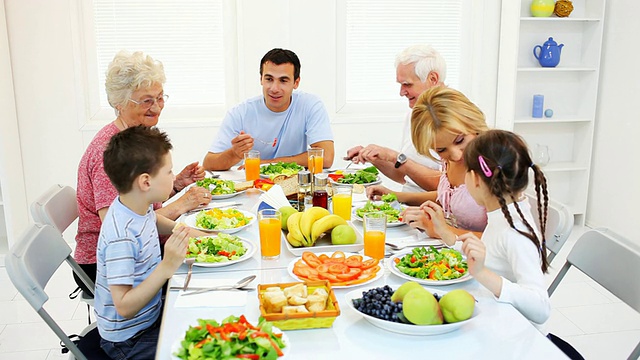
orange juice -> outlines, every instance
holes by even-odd
[[[322,156],[313,155],[308,157],[308,165],[309,171],[313,174],[317,174],[322,172],[323,170],[323,156]]]
[[[255,180],[259,178],[260,176],[260,159],[258,158],[246,158],[244,163],[245,167],[246,179],[247,181],[251,180]]]
[[[381,231],[366,231],[364,234],[364,254],[373,258],[379,259],[379,260],[384,258],[385,248],[385,232]]]
[[[281,221],[277,218],[264,218],[259,221],[260,244],[261,250],[261,254],[263,258],[275,258],[279,257],[281,250]]]
[[[348,221],[351,220],[352,196],[346,193],[344,194],[334,194],[332,197],[332,201],[333,213],[339,216]]]

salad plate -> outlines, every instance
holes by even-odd
[[[369,289],[357,289],[345,294],[344,298],[349,308],[357,314],[361,316],[367,321],[373,325],[384,330],[397,333],[409,335],[436,335],[448,333],[457,330],[463,326],[475,320],[479,313],[478,304],[476,304],[473,315],[470,319],[463,321],[438,325],[417,325],[394,322],[377,318],[361,312],[356,309],[353,303],[354,299],[362,298],[362,293]],[[427,289],[430,293],[435,293],[441,297],[448,292],[434,289]]]
[[[380,260],[377,266],[381,267],[380,268],[374,277],[364,282],[351,285],[335,285],[331,282],[331,287],[335,289],[348,288],[352,288],[368,284],[378,280],[384,275],[384,269],[383,260]],[[304,282],[308,280],[303,279],[294,274],[293,269],[297,261],[303,261],[302,257],[298,257],[290,262],[287,267],[288,274],[293,278],[299,281]],[[354,255],[358,255],[362,256],[364,262],[372,258],[368,256],[355,253],[344,253],[345,257],[348,257]],[[325,254],[330,257],[335,253],[333,252],[322,252],[314,254],[319,255]]]
[[[204,211],[212,210],[210,209],[206,210],[203,210],[199,212],[190,214],[183,217],[182,221],[188,226],[205,232],[220,232],[230,234],[238,232],[250,226],[256,219],[256,215],[248,211],[237,209],[235,209],[243,214],[243,216],[250,219],[248,223],[244,225],[236,227],[224,229],[212,229],[206,228],[196,225],[196,217]],[[228,210],[233,208],[226,208],[223,210]]]
[[[404,273],[397,268],[396,263],[396,259],[400,260],[406,255],[412,253],[412,249],[408,249],[410,250],[403,251],[393,255],[386,260],[387,267],[391,273],[403,279],[417,282],[424,285],[437,286],[441,286],[455,284],[465,282],[472,279],[472,277],[468,271],[464,275],[459,278],[452,279],[446,280],[439,280],[423,279],[411,276]]]
[[[231,191],[230,186],[233,185],[235,189],[236,182],[229,180],[225,180],[214,178],[207,178],[198,181],[190,186],[198,186],[203,187],[211,191],[212,196],[211,200],[220,200],[230,198],[238,195],[245,192],[246,190],[235,191]]]
[[[221,200],[230,198],[246,192],[247,191],[246,189],[244,190],[238,191],[233,193],[227,194],[212,195],[211,200]]]
[[[359,171],[364,171],[362,170],[358,170],[344,169],[342,170],[337,170],[329,173],[328,177],[331,184],[332,183],[336,183],[340,184],[341,182],[337,181],[336,178],[340,175],[354,175]],[[379,175],[376,175],[376,180],[369,182],[355,182],[355,184],[360,184],[366,187],[367,186],[376,185],[381,183],[382,181]]]
[[[387,222],[387,225],[385,225],[389,228],[392,227],[396,227],[404,225],[406,225],[405,223],[401,221],[395,220],[396,221]],[[358,215],[355,210],[354,210],[352,214],[352,218],[359,221],[363,222],[363,218]]]
[[[286,333],[282,331],[273,325],[272,330],[274,334],[282,334],[281,339],[286,346],[282,349],[283,356],[277,358],[277,360],[287,360],[292,359],[287,355],[290,353],[291,343]],[[176,355],[182,347],[182,341],[185,339],[180,338],[173,343],[171,347],[171,359],[176,360],[183,360]]]
[[[250,241],[246,239],[242,238],[237,238],[242,244],[246,252],[240,258],[233,260],[224,261],[216,262],[194,262],[194,266],[205,267],[212,268],[223,267],[231,265],[245,261],[252,258],[257,249],[256,245],[255,245]],[[194,238],[195,240],[200,239],[198,238]],[[190,239],[191,244],[192,239]]]
[[[359,211],[363,214],[376,211],[381,211],[388,215],[391,219],[391,221],[387,221],[387,227],[395,227],[405,225],[405,223],[399,220],[400,213],[402,212],[403,208],[401,205],[399,209],[393,207],[386,202],[382,201],[368,201],[363,207],[355,208],[352,213],[352,218],[357,219],[355,220],[363,221],[363,217],[358,214]]]
[[[287,177],[295,175],[300,171],[305,169],[303,167],[294,162],[280,162],[276,163],[272,163],[266,164],[261,165],[260,170],[260,178],[272,179],[277,176],[282,175]]]

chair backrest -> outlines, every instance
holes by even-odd
[[[55,184],[31,204],[30,211],[34,221],[38,223],[51,225],[57,229],[61,234],[78,216],[78,210],[75,189],[69,186],[64,186],[59,184]]]
[[[549,252],[548,257],[549,264],[560,250],[569,237],[573,228],[574,222],[574,217],[567,206],[556,201],[550,199],[548,204],[547,221],[545,235],[546,245]],[[541,228],[537,208],[537,199],[533,196],[527,195],[532,209],[532,214],[539,230]]]
[[[640,245],[632,242],[606,229],[593,229],[583,233],[571,250],[563,267],[549,287],[548,292],[550,297],[572,265],[613,294],[636,311],[640,312],[640,271]],[[629,359],[637,359],[640,355],[640,342],[638,344]]]
[[[59,231],[50,225],[32,224],[11,249],[5,260],[7,273],[18,291],[36,311],[63,342],[77,359],[87,359],[77,347],[62,330],[43,307],[49,298],[45,291],[45,287],[58,268],[66,261],[91,290],[94,286],[92,282],[71,255],[71,249],[64,239]]]

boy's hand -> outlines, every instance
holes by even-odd
[[[187,251],[189,240],[189,227],[182,226],[174,228],[173,233],[165,243],[165,253],[162,262],[166,265],[167,271],[171,271],[167,278],[171,277],[183,262]]]
[[[462,250],[467,258],[468,269],[470,274],[474,276],[482,272],[485,268],[486,248],[483,242],[479,239],[472,233],[466,233],[458,237],[458,240],[463,241]]]

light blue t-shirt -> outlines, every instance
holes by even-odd
[[[130,285],[136,287],[149,276],[158,265],[161,260],[160,247],[155,213],[151,205],[146,214],[142,216],[137,214],[121,203],[118,196],[110,206],[101,227],[97,248],[97,263],[96,288],[94,305],[100,336],[106,340],[114,342],[121,342],[131,338],[138,332],[151,326],[160,317],[161,303],[161,290],[132,319],[126,319],[117,313],[108,285]]]
[[[279,157],[297,155],[306,151],[310,145],[321,141],[334,140],[327,111],[319,98],[313,95],[301,92],[293,92],[290,107],[284,112],[274,112],[268,109],[262,96],[254,97],[236,106],[227,112],[217,136],[208,150],[213,153],[220,153],[230,148],[232,139],[242,131],[249,134],[255,139],[253,149],[260,151],[261,159],[271,159]],[[262,140],[270,144],[264,144],[256,139]],[[271,146],[276,138],[276,147]]]

